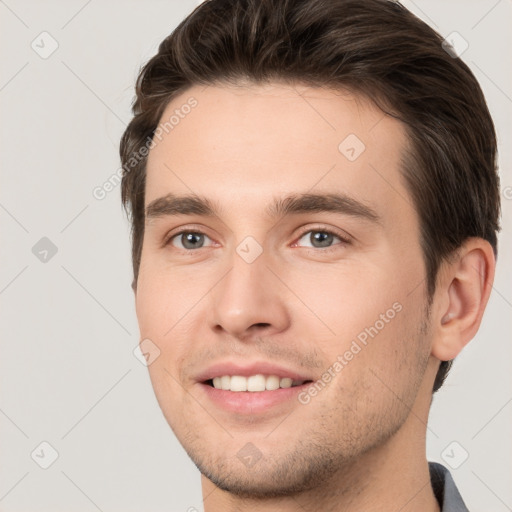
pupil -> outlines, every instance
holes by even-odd
[[[202,240],[203,235],[198,233],[189,233],[185,235],[184,240],[183,246],[188,249],[189,248],[195,248],[197,245],[197,239]]]
[[[325,232],[315,232],[316,233],[312,234],[313,237],[315,242],[319,242],[321,247],[329,246],[332,241],[332,239],[333,235]],[[312,244],[315,245],[314,243]]]

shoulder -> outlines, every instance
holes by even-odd
[[[444,465],[434,462],[428,462],[432,487],[435,495],[440,505],[441,512],[469,512],[457,488],[450,471]]]

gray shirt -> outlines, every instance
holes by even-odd
[[[439,503],[442,512],[469,512],[461,496],[449,471],[445,466],[435,462],[429,462],[430,477],[434,493]]]

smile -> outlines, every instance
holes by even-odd
[[[246,377],[238,375],[229,375],[217,376],[212,379],[209,379],[206,383],[212,386],[216,389],[237,392],[252,392],[273,391],[282,388],[289,388],[303,385],[307,380],[297,380],[287,377],[281,378],[275,375],[269,375],[257,374]]]

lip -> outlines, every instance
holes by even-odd
[[[210,366],[206,369],[198,374],[196,378],[198,382],[203,383],[208,380],[226,375],[233,376],[241,376],[248,377],[253,375],[262,374],[266,376],[274,375],[280,378],[290,378],[293,380],[315,380],[313,376],[303,374],[293,369],[290,369],[270,362],[260,361],[261,362],[245,363],[245,364],[230,362],[221,362]]]
[[[271,391],[251,392],[247,391],[243,392],[234,392],[215,388],[206,383],[200,383],[199,386],[206,397],[210,401],[216,406],[230,413],[236,413],[237,416],[244,415],[260,415],[274,411],[279,411],[279,407],[289,409],[291,407],[300,405],[297,395],[311,385],[311,381],[298,386],[287,388],[281,388]]]
[[[212,365],[197,375],[196,379],[200,388],[208,400],[215,406],[225,411],[239,415],[250,415],[261,414],[285,408],[288,410],[295,405],[299,405],[297,395],[311,385],[315,378],[295,370],[271,363],[262,361],[242,364],[231,362],[223,362]],[[215,377],[227,375],[233,376],[237,375],[247,377],[259,374],[274,375],[280,378],[288,377],[294,380],[308,381],[301,385],[288,388],[280,388],[276,390],[256,392],[235,392],[214,388],[206,382]]]

